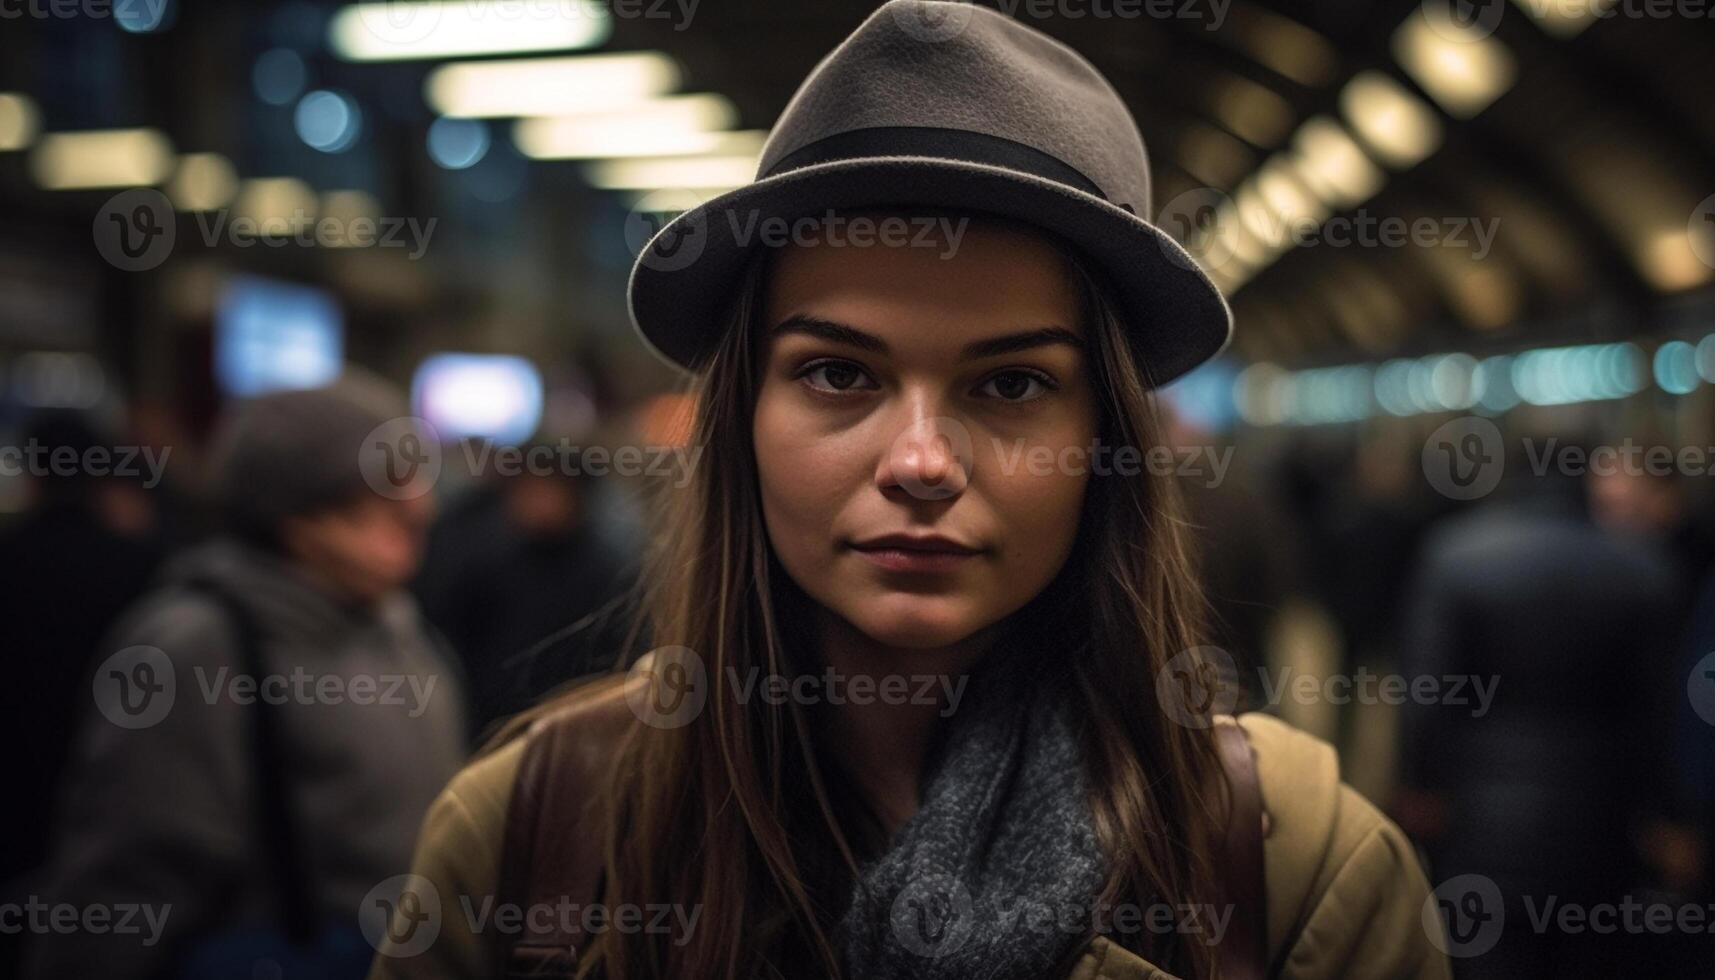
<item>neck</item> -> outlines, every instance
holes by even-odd
[[[948,710],[947,688],[963,689],[960,679],[991,651],[997,631],[992,626],[948,647],[922,649],[903,648],[877,643],[840,617],[822,608],[816,615],[822,665],[846,692],[852,691],[853,678],[864,678],[868,695],[828,699],[825,733],[830,750],[856,782],[856,787],[868,800],[890,836],[914,814],[920,803],[920,779],[934,737]]]

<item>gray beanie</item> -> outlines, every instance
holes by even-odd
[[[409,415],[405,399],[396,387],[371,373],[350,368],[332,385],[318,389],[275,392],[250,399],[228,408],[213,439],[212,463],[216,501],[239,533],[269,536],[283,518],[317,512],[350,501],[368,490],[360,464],[360,451],[366,437],[386,422]]]

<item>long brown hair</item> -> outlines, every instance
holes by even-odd
[[[693,443],[704,450],[687,486],[660,494],[632,643],[646,633],[651,643],[689,647],[706,665],[707,706],[683,728],[637,727],[618,756],[607,792],[609,824],[603,904],[673,903],[701,914],[688,938],[612,930],[599,934],[580,961],[579,976],[624,980],[677,977],[737,978],[841,974],[832,928],[857,865],[847,786],[817,748],[813,721],[804,705],[739,702],[732,677],[790,675],[802,667],[803,597],[772,555],[764,529],[751,436],[762,351],[761,309],[766,256],[754,260],[737,295],[723,340],[691,383]],[[1159,708],[1155,683],[1168,659],[1197,645],[1201,605],[1173,479],[1148,471],[1135,475],[1094,475],[1088,485],[1076,545],[1050,588],[1055,637],[1069,668],[1066,689],[1082,722],[1094,823],[1112,870],[1099,902],[1214,902],[1211,858],[1219,816],[1209,794],[1220,769],[1209,732],[1180,724]],[[1104,283],[1072,256],[1084,297],[1103,444],[1147,450],[1163,441],[1146,367],[1133,355]],[[1178,976],[1213,977],[1213,947],[1179,938],[1140,934],[1120,941]],[[546,708],[608,688],[618,677],[569,690]],[[1049,614],[1035,602],[1024,613]]]

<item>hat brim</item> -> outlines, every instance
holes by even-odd
[[[734,287],[754,249],[765,246],[756,231],[779,219],[791,220],[859,207],[923,206],[967,209],[1015,219],[1060,235],[1105,273],[1122,307],[1120,315],[1154,385],[1167,384],[1218,354],[1230,340],[1233,318],[1224,297],[1180,244],[1149,222],[1095,195],[1017,171],[972,162],[922,157],[871,157],[809,166],[743,186],[685,211],[663,226],[641,250],[628,283],[628,305],[635,328],[651,351],[684,370],[695,370],[713,347]]]

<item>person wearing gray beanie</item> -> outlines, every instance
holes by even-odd
[[[335,978],[361,976],[371,950],[357,926],[367,893],[408,864],[422,814],[465,757],[467,730],[462,678],[404,586],[419,566],[431,507],[426,485],[372,484],[361,453],[379,427],[410,422],[398,391],[374,376],[353,372],[322,389],[268,394],[234,406],[218,425],[213,452],[215,486],[231,532],[177,557],[156,590],[125,615],[96,658],[94,708],[84,725],[82,751],[59,809],[60,837],[43,883],[43,898],[80,907],[160,909],[153,935],[42,935],[26,962],[35,977],[250,976],[271,960],[278,976]]]
[[[368,481],[375,473],[369,464],[378,431],[397,438],[392,429],[412,423],[404,397],[389,382],[359,369],[348,369],[335,383],[323,388],[269,393],[236,405],[218,424],[211,451],[215,500],[232,535],[246,544],[299,561],[310,575],[350,600],[368,601],[403,585],[415,572],[421,557],[424,531],[434,510],[425,486],[380,494]]]

